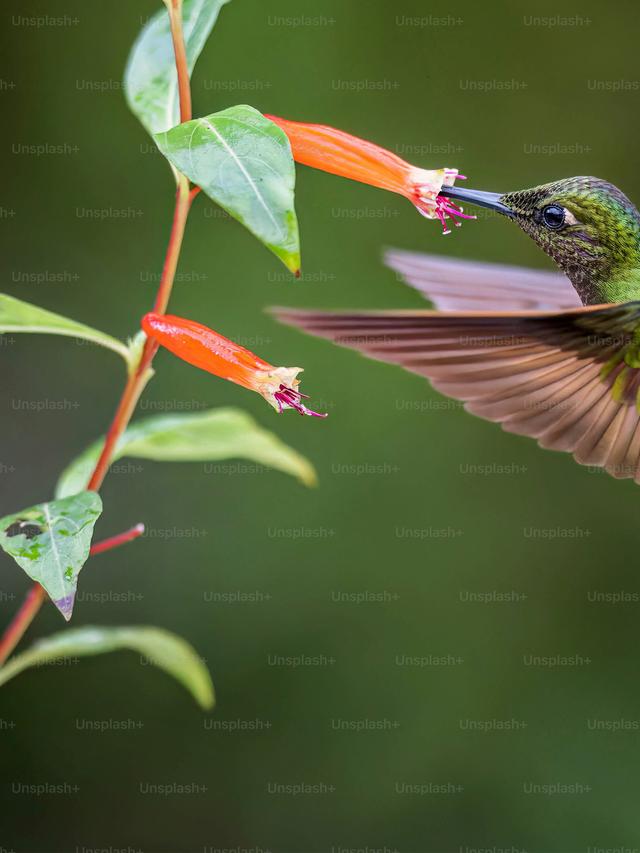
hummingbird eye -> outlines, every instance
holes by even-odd
[[[566,213],[564,208],[557,204],[553,204],[545,207],[542,211],[542,219],[545,225],[552,230],[560,230],[565,224],[565,217]]]

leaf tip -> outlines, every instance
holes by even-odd
[[[318,475],[313,465],[305,459],[305,463],[302,467],[299,475],[299,479],[302,484],[309,488],[317,488],[319,484]]]
[[[197,701],[199,705],[203,710],[208,711],[213,710],[216,704],[215,699],[215,695],[213,690],[213,686],[212,684],[210,692],[205,695],[202,695],[197,698]]]
[[[292,251],[271,245],[269,247],[285,266],[296,278],[300,278],[301,274],[301,254],[299,250],[294,250]]]
[[[75,600],[75,591],[68,595],[58,599],[53,600],[54,605],[59,611],[67,622],[70,621],[73,611]]]

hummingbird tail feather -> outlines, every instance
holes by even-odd
[[[560,313],[538,311],[441,313],[430,311],[406,311],[334,313],[275,308],[278,320],[390,364],[394,363],[430,379],[436,390],[465,402],[466,410],[500,424],[507,431],[536,438],[541,446],[572,453],[579,463],[604,468],[615,477],[640,479],[640,416],[637,403],[640,391],[640,301],[615,305],[584,307]]]

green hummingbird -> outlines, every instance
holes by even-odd
[[[402,251],[390,251],[385,261],[430,300],[437,310],[423,310],[332,313],[312,310],[274,309],[281,321],[424,376],[443,394],[465,401],[467,411],[500,424],[506,431],[534,437],[542,447],[571,452],[578,463],[601,467],[615,477],[640,479],[640,212],[618,188],[599,178],[580,176],[503,194],[446,186],[441,193],[453,199],[491,209],[512,220],[556,262],[563,274],[503,265],[456,260]]]

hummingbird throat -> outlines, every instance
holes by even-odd
[[[585,234],[573,234],[569,239],[549,239],[535,224],[527,222],[520,225],[555,262],[567,276],[584,305],[593,305],[607,303],[618,303],[640,299],[640,246],[636,234],[627,233],[620,239],[618,235],[608,234],[606,240],[598,241]]]

